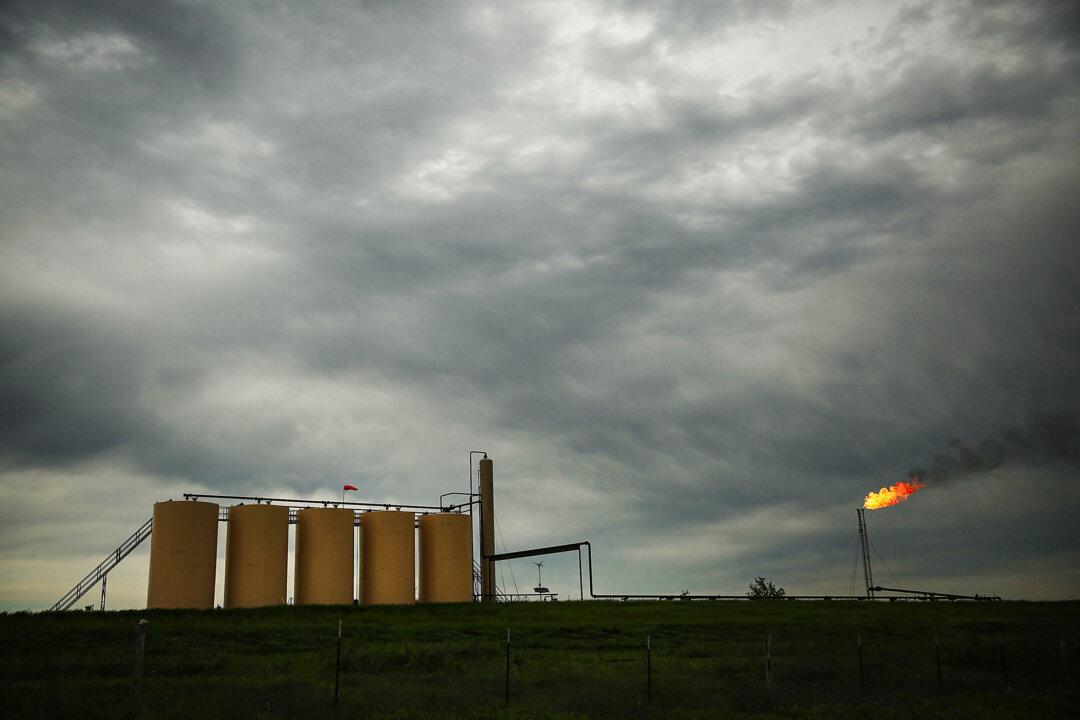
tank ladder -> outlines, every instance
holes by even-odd
[[[152,518],[150,518],[118,547],[57,601],[49,610],[54,611],[65,611],[71,608],[76,602],[99,582],[105,583],[107,574],[152,534]],[[102,597],[102,607],[104,610],[104,591]]]

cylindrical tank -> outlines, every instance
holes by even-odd
[[[443,513],[420,516],[419,521],[419,598],[421,603],[471,602],[473,598],[472,565],[471,518],[467,515]]]
[[[399,511],[372,511],[361,515],[360,571],[361,585],[361,602],[365,604],[410,604],[415,602],[415,564],[414,513]]]
[[[217,548],[218,505],[213,503],[186,501],[167,501],[154,503],[151,539],[147,602],[147,608],[184,608],[209,609],[213,607],[215,586]]]
[[[353,597],[354,515],[351,509],[331,508],[306,508],[298,510],[296,517],[294,580],[295,604],[351,604]]]
[[[224,604],[226,608],[267,606],[285,604],[286,598],[288,535],[288,507],[255,504],[229,507],[225,573]]]

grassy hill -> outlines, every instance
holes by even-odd
[[[141,718],[327,718],[333,715],[337,621],[343,620],[339,718],[637,717],[662,718],[757,717],[812,718],[966,718],[1073,717],[1080,706],[1080,677],[1067,682],[1060,644],[1080,663],[1080,602],[1042,603],[677,602],[581,602],[397,607],[322,607],[198,612],[20,613],[0,615],[0,718],[114,718],[130,716],[135,624],[148,619]],[[510,707],[504,712],[506,629],[511,629]],[[651,636],[652,703],[647,701],[645,636]],[[766,684],[765,643],[771,634],[773,683]],[[862,688],[856,637],[862,635],[865,694]],[[940,648],[942,688],[938,683],[934,636]]]

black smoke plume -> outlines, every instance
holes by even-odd
[[[910,471],[908,476],[914,479],[930,479],[937,482],[964,475],[990,471],[1011,462],[1031,464],[1065,464],[1080,465],[1080,417],[1073,414],[1038,414],[1024,427],[1010,427],[1000,433],[986,437],[974,446],[957,437],[949,441],[949,449],[935,454],[933,464],[929,471],[919,468]]]

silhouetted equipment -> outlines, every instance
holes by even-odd
[[[543,565],[543,561],[532,563],[538,567],[538,582],[536,587],[534,587],[534,592],[542,595],[551,593],[550,592],[549,588],[543,586],[541,570]]]
[[[493,461],[486,456],[479,461],[479,488],[481,508],[480,533],[481,567],[481,601],[493,602],[497,600],[495,585],[495,561],[489,557],[494,554],[495,548],[494,506],[493,501]]]
[[[868,537],[864,508],[857,508],[860,547],[863,560],[867,599],[876,599],[876,592],[890,592],[904,594],[899,597],[895,596],[882,599],[895,600],[904,599],[927,600],[950,600],[1001,601],[1000,596],[980,595],[969,595],[878,586],[874,584],[870,556],[870,550],[871,544]],[[879,559],[883,560],[879,552]]]
[[[484,451],[469,451],[469,492],[444,492],[437,505],[312,500],[184,493],[185,502],[156,502],[153,516],[54,604],[51,610],[67,610],[99,582],[102,586],[102,610],[105,605],[106,576],[119,562],[152,535],[147,607],[176,608],[212,608],[214,600],[218,522],[227,522],[224,604],[226,608],[285,604],[287,596],[288,524],[296,523],[295,595],[296,604],[411,604],[416,602],[416,548],[419,537],[420,575],[419,600],[423,603],[514,600],[537,596],[499,589],[495,577],[496,561],[576,551],[579,565],[579,597],[585,599],[581,548],[587,549],[590,599],[745,600],[746,595],[723,595],[596,593],[594,589],[591,544],[586,541],[497,554],[492,461]],[[964,595],[878,586],[874,582],[864,509],[858,508],[859,546],[863,561],[866,595],[785,595],[784,600],[1001,600],[996,596]],[[353,597],[355,530],[360,527],[359,571],[359,599]],[[473,560],[473,507],[479,503],[479,562]],[[544,599],[557,598],[542,582],[542,562],[536,562],[539,580],[533,590]],[[479,490],[473,493],[473,455],[483,455],[478,464]],[[445,497],[467,494],[468,502],[445,504]],[[200,499],[241,501],[225,508]],[[899,594],[879,597],[878,591]]]
[[[302,508],[296,512],[294,579],[295,604],[350,604],[353,598],[354,536],[354,510],[341,508]]]
[[[411,604],[415,602],[415,553],[414,514],[409,512],[391,511],[370,511],[361,516],[360,571],[361,604]]]
[[[865,521],[864,508],[857,508],[860,547],[863,561],[864,578],[867,598],[874,599],[874,586],[870,556],[869,543]]]
[[[256,504],[229,507],[225,572],[224,608],[271,606],[286,604],[289,508],[283,506]]]
[[[999,601],[1002,599],[998,596],[982,595],[977,594],[971,595],[907,589],[876,586],[871,589],[876,592],[893,592],[911,595],[914,599],[925,600],[964,600],[987,601]],[[891,600],[896,598],[888,598]]]
[[[471,519],[468,515],[444,513],[419,516],[418,522],[419,554],[419,598],[421,603],[469,602],[473,601],[472,572],[472,548]]]
[[[59,599],[50,607],[50,611],[65,611],[74,606],[76,602],[99,582],[103,582],[109,572],[114,568],[143,542],[151,536],[153,518],[148,519],[114,550],[110,551],[100,563],[92,569]]]
[[[147,601],[147,608],[180,608],[209,609],[213,607],[215,590],[219,507],[216,503],[200,502],[167,501],[155,503],[153,510]]]

